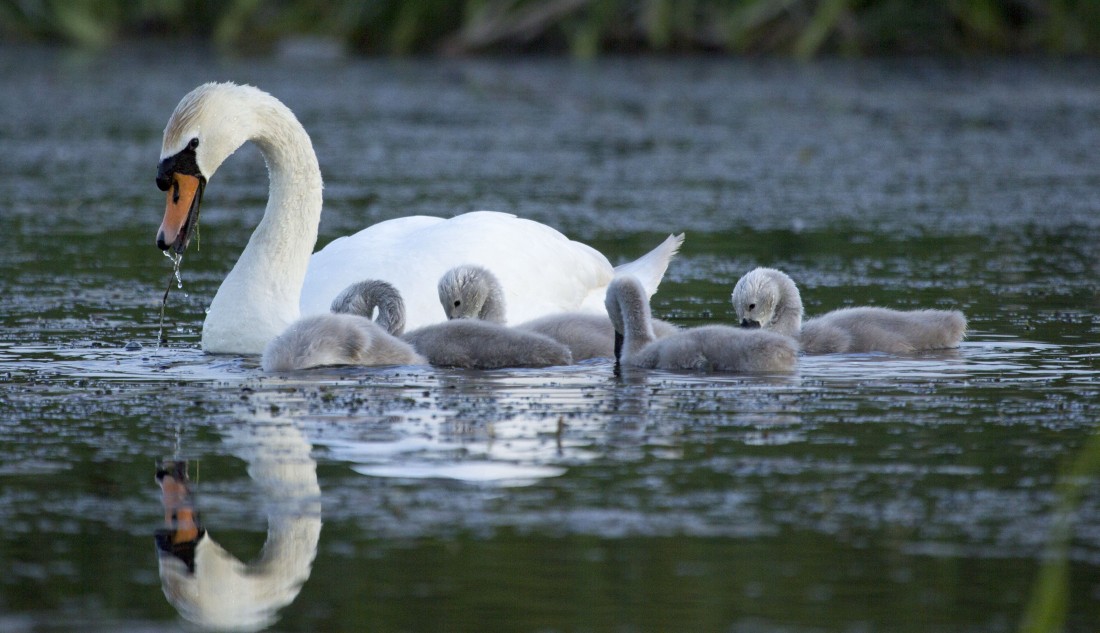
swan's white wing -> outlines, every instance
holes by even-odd
[[[520,322],[550,313],[577,308],[593,290],[605,287],[614,273],[605,256],[585,245],[571,240],[546,225],[502,213],[481,211],[444,219],[419,216],[401,218],[377,224],[351,236],[336,240],[312,256],[301,297],[302,316],[328,311],[331,300],[348,285],[368,278],[388,281],[398,289],[407,304],[407,330],[445,320],[436,289],[439,278],[452,267],[463,264],[476,264],[486,267],[498,277],[504,289],[509,322]]]
[[[678,235],[669,235],[660,245],[636,260],[621,265],[614,268],[614,275],[630,275],[638,279],[645,290],[647,297],[651,297],[655,294],[671,260],[676,255],[686,236],[682,233]],[[606,287],[595,288],[582,302],[581,309],[586,311],[606,313],[604,303]]]
[[[670,235],[659,245],[651,251],[634,261],[615,267],[615,275],[629,274],[639,279],[649,295],[652,296],[656,291],[667,269],[672,257],[677,253],[685,238],[685,234]]]

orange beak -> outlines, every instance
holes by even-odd
[[[188,484],[185,462],[174,462],[169,464],[162,470],[158,470],[156,479],[161,488],[165,519],[166,531],[172,545],[196,540],[200,535],[201,528]]]
[[[171,183],[167,191],[166,210],[157,237],[157,245],[162,250],[172,249],[178,254],[183,254],[197,225],[200,205],[205,183],[200,177],[176,173],[171,175]]]

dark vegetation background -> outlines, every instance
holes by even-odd
[[[206,42],[231,54],[260,54],[272,52],[288,42],[314,37],[336,51],[370,55],[548,53],[587,58],[602,54],[642,52],[769,54],[806,58],[818,55],[961,54],[1011,54],[1092,55],[1100,51],[1100,0],[417,0],[227,0],[219,3],[200,0],[0,0],[0,37],[7,41],[48,41],[98,49],[137,38],[185,38]]]

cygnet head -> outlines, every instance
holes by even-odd
[[[762,328],[774,331],[788,336],[797,337],[801,328],[803,308],[798,289],[788,275],[776,269],[760,267],[750,271],[737,282],[732,292],[731,300],[740,325],[747,328]]]
[[[157,187],[168,194],[165,216],[157,236],[157,245],[163,250],[171,249],[181,254],[186,248],[197,224],[200,205],[206,183],[225,160],[247,141],[256,137],[268,122],[275,120],[286,122],[300,129],[300,124],[288,108],[269,94],[254,87],[227,83],[208,83],[199,86],[183,97],[169,119],[164,131],[162,147],[156,178]]]
[[[438,286],[439,299],[448,319],[465,318],[478,319],[498,323],[505,323],[505,303],[502,287],[496,276],[484,267],[473,265],[463,265],[450,269],[440,280]]]

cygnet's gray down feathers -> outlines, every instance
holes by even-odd
[[[606,306],[614,328],[622,337],[620,362],[625,365],[647,368],[725,372],[791,372],[797,365],[797,344],[792,338],[775,333],[758,330],[750,330],[718,325],[680,330],[661,339],[656,339],[653,333],[648,300],[640,283],[632,277],[624,276],[611,281],[606,296]]]
[[[903,311],[877,307],[860,307],[839,309],[803,322],[803,306],[798,288],[790,277],[781,271],[769,268],[756,268],[741,278],[734,288],[730,299],[742,327],[759,328],[799,338],[802,350],[809,354],[871,352],[905,353],[957,347],[965,336],[967,325],[965,317],[960,311],[930,309]]]
[[[365,317],[347,314],[324,314],[301,319],[293,323],[281,334],[268,343],[262,356],[261,365],[265,371],[287,371],[334,365],[404,365],[425,364],[426,360],[418,354],[406,343],[392,336],[381,327]]]

